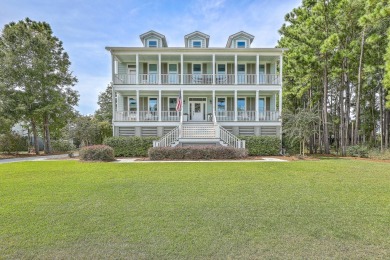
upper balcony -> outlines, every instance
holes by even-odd
[[[280,85],[282,81],[282,57],[283,49],[254,49],[248,48],[244,49],[210,48],[200,50],[195,48],[116,48],[106,47],[111,51],[112,57],[112,80],[115,85]]]
[[[236,85],[280,85],[280,75],[276,74],[246,74],[242,75],[228,74],[224,75],[204,74],[185,74],[181,75],[177,74],[162,74],[160,75],[152,73],[153,74],[142,74],[138,75],[138,82],[136,74],[115,74],[114,79],[114,84],[119,85],[154,85],[152,84],[167,85],[183,84],[188,85]]]

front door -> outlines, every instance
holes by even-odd
[[[189,104],[189,108],[190,120],[193,121],[205,121],[206,119],[206,114],[205,116],[206,108],[206,102],[204,101],[190,101]]]

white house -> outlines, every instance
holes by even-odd
[[[184,36],[184,47],[169,47],[164,35],[154,31],[149,31],[139,36],[144,47],[105,47],[112,55],[113,109],[113,136],[157,136],[164,137],[154,145],[161,146],[191,143],[211,143],[212,139],[230,145],[237,146],[244,145],[234,136],[245,135],[281,135],[282,79],[282,57],[284,49],[272,48],[251,48],[254,36],[242,31],[230,36],[225,47],[209,47],[209,35],[196,31]]]

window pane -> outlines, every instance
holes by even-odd
[[[224,98],[217,98],[217,108],[218,112],[222,112],[226,111],[226,99]]]
[[[157,47],[157,41],[153,40],[151,40],[148,42],[149,46],[150,47]]]
[[[237,47],[240,48],[245,48],[246,44],[245,45],[245,41],[238,41],[237,43]]]
[[[265,72],[265,65],[264,64],[260,64],[259,67],[259,74],[264,74]]]
[[[246,104],[245,106],[246,101],[245,103],[245,98],[238,98],[237,101],[237,109],[240,113],[240,111],[245,111],[246,109]]]
[[[225,64],[218,64],[217,69],[218,67],[218,72],[225,72],[226,67]]]
[[[259,112],[264,112],[265,110],[265,102],[264,98],[260,98],[259,101]]]
[[[169,98],[169,111],[176,111],[177,98]]]
[[[193,41],[193,47],[198,48],[202,47],[201,46],[201,41]]]
[[[193,64],[193,71],[196,72],[201,72],[201,64]]]
[[[157,111],[157,98],[150,98],[149,101],[149,111],[152,112]]]
[[[177,64],[169,64],[169,72],[177,72]]]
[[[129,111],[136,111],[137,107],[136,100],[135,98],[129,97]]]
[[[157,72],[157,64],[149,64],[149,72]]]
[[[238,72],[245,72],[245,64],[238,64],[238,68],[237,66]]]

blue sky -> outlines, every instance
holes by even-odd
[[[80,99],[78,109],[82,114],[92,114],[97,108],[98,93],[104,91],[111,80],[110,69],[110,54],[105,50],[105,46],[141,46],[139,35],[150,30],[154,30],[166,36],[169,47],[184,47],[184,35],[197,30],[210,35],[210,47],[224,47],[229,36],[241,30],[245,31],[255,36],[252,47],[274,47],[279,39],[278,30],[284,22],[284,16],[294,8],[300,6],[301,0],[242,0],[238,1],[228,0],[139,0],[108,1],[40,0],[0,0],[0,28],[12,21],[18,21],[27,17],[36,21],[45,21],[50,24],[56,36],[63,41],[65,50],[69,55],[72,63],[71,69],[79,81],[74,88],[80,92]]]

